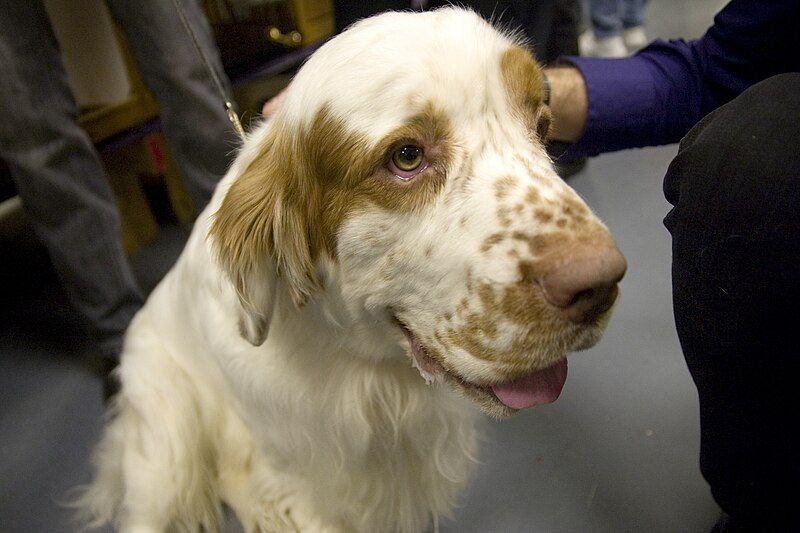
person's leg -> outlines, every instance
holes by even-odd
[[[738,524],[764,531],[781,531],[788,526],[799,527],[796,506],[800,496],[800,344],[797,338],[800,325],[800,129],[800,73],[779,75],[755,86],[702,120],[682,141],[679,153],[671,164],[664,182],[666,198],[675,206],[664,221],[673,238],[673,287],[676,324],[684,354],[699,393],[701,432],[700,468],[720,506]]]
[[[592,28],[596,39],[603,39],[620,35],[622,30],[622,23],[619,10],[619,0],[589,0],[589,8]]]
[[[234,148],[240,143],[227,117],[224,106],[207,68],[196,52],[171,0],[109,0],[108,4],[113,16],[123,30],[144,80],[160,104],[162,124],[177,162],[186,179],[187,189],[198,210],[202,209],[210,198],[217,183],[227,170]],[[189,20],[207,56],[230,94],[210,27],[196,0],[181,0]]]
[[[646,0],[624,0],[622,12],[623,35],[623,39],[627,48],[631,52],[638,50],[644,47],[648,44],[648,39],[644,28],[645,22],[645,8]]]
[[[580,37],[580,51],[585,55],[600,57],[617,58],[626,56],[628,52],[622,36],[622,23],[620,17],[621,0],[589,0],[591,31],[584,32]]]
[[[114,197],[91,141],[76,123],[77,107],[67,82],[58,46],[41,1],[0,0],[0,138],[0,155],[6,162],[36,233],[47,249],[63,287],[78,311],[85,316],[98,338],[102,356],[115,359],[120,351],[123,334],[133,315],[142,303],[142,298],[122,248],[118,215]]]
[[[622,4],[621,21],[624,28],[642,27],[645,23],[645,12],[646,0],[623,0]]]

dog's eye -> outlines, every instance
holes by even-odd
[[[392,154],[389,164],[389,168],[394,174],[402,179],[407,180],[426,169],[427,165],[424,155],[424,151],[421,147],[409,144],[396,149]]]
[[[421,165],[423,158],[423,150],[419,147],[412,145],[405,145],[393,153],[392,160],[395,165],[401,170],[408,172],[416,169]]]

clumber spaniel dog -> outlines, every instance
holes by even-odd
[[[200,216],[183,254],[130,325],[119,371],[122,388],[110,407],[109,421],[95,455],[95,475],[79,502],[95,523],[111,522],[124,531],[219,530],[222,502],[231,507],[247,531],[422,531],[450,511],[476,456],[476,407],[495,418],[529,407],[557,399],[567,375],[566,352],[591,347],[601,336],[626,265],[607,229],[555,172],[542,143],[549,124],[541,71],[521,44],[468,10],[449,8],[425,13],[387,13],[358,23],[317,51],[292,81],[279,112],[252,132],[210,204]]]

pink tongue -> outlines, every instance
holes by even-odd
[[[514,409],[525,409],[536,405],[552,403],[559,397],[567,377],[568,366],[566,357],[550,367],[540,370],[516,380],[492,386],[493,392],[502,403]]]

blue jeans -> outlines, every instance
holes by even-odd
[[[620,35],[623,28],[630,28],[644,25],[646,0],[589,0],[591,23],[595,37],[599,39]]]
[[[121,245],[119,218],[115,200],[98,155],[90,139],[77,124],[78,110],[61,61],[59,47],[41,0],[0,0],[0,157],[7,163],[24,207],[41,242],[45,245],[60,281],[76,310],[86,319],[98,343],[101,356],[113,358],[119,353],[125,328],[144,301]],[[199,60],[171,2],[164,0],[108,0],[109,9],[124,33],[143,77],[159,102],[163,127],[186,181],[187,190],[198,208],[204,207],[228,165],[228,154],[235,140],[222,105],[204,66]],[[206,51],[221,73],[221,67],[208,24],[194,0],[184,0],[188,14]]]

